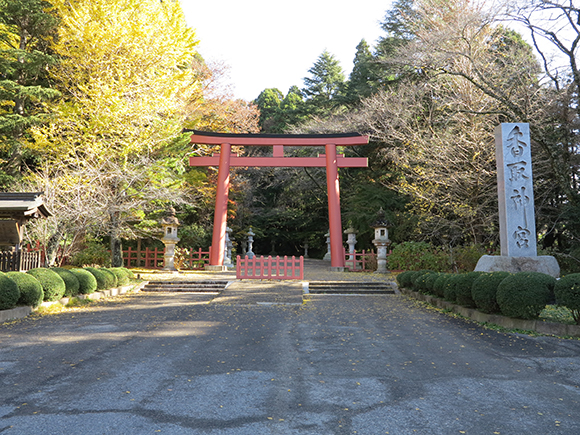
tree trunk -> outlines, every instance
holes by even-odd
[[[63,236],[64,231],[64,227],[62,224],[58,224],[56,229],[53,235],[49,239],[46,246],[46,267],[54,267],[57,259],[57,255],[60,242]]]

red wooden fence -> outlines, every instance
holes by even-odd
[[[354,272],[367,272],[376,270],[376,254],[373,250],[369,251],[364,250],[360,253],[347,253],[345,249],[345,267]]]
[[[252,258],[237,256],[236,267],[236,279],[266,279],[279,280],[304,279],[304,260],[302,255],[298,259],[293,255],[290,260],[286,255],[282,258],[269,256],[266,259],[262,256]]]
[[[149,269],[162,269],[164,266],[164,248],[157,248],[140,250],[129,248],[123,251],[123,262],[127,268],[134,267],[141,267]],[[204,269],[205,264],[209,264],[210,251],[202,251],[201,247],[197,251],[192,248],[189,249],[183,248],[182,250],[187,251],[181,269],[200,270]]]

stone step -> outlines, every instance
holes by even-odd
[[[214,293],[223,291],[229,281],[205,281],[201,280],[199,281],[151,281],[144,287],[142,291],[159,292],[184,292],[207,293]]]
[[[327,282],[317,282],[309,282],[308,289],[309,293],[314,294],[395,294],[395,290],[391,283],[385,282],[357,282],[353,281]]]

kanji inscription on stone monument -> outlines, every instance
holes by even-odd
[[[535,257],[537,254],[533,188],[529,125],[525,123],[503,123],[498,126],[495,131],[496,152],[498,179],[499,210],[501,255],[513,257]]]

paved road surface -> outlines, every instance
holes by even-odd
[[[487,330],[423,307],[402,296],[314,296],[304,305],[260,303],[256,298],[219,298],[210,303],[212,296],[143,293],[96,304],[93,308],[51,316],[30,318],[0,326],[0,434],[208,434],[212,435],[257,434],[505,434],[580,434],[580,341],[510,335]]]

